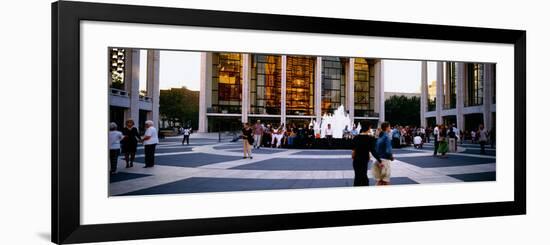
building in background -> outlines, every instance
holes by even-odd
[[[304,125],[313,119],[319,121],[323,113],[331,113],[341,105],[354,121],[369,120],[377,124],[384,120],[383,61],[376,59],[281,55],[202,52],[201,57],[201,79],[199,105],[199,132],[227,131],[240,129],[243,122],[253,122],[257,120],[278,125],[282,123],[289,124]]]
[[[159,116],[159,50],[146,50],[126,48],[110,48],[109,53],[110,67],[108,76],[109,86],[109,120],[116,123],[120,128],[124,127],[124,122],[128,119],[132,118],[142,133],[144,122],[151,119],[158,128]]]
[[[488,130],[492,130],[496,124],[496,111],[495,64],[485,63],[443,62],[437,62],[436,80],[430,84],[428,84],[427,74],[428,66],[426,61],[423,61],[421,67],[421,125],[425,127],[443,123],[448,124],[455,123],[460,130],[469,131],[477,128],[480,124],[484,124]]]

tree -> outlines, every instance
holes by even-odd
[[[194,129],[198,129],[199,105],[199,91],[192,91],[184,87],[181,88],[172,88],[168,90],[161,90],[160,92],[159,113],[162,120],[168,123],[169,127],[175,127],[177,122],[180,125],[185,125],[190,124]]]
[[[399,96],[394,95],[385,101],[385,120],[389,122],[392,125],[403,125],[420,126],[420,98],[415,96],[409,98],[403,95]]]

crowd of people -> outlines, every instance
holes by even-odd
[[[122,130],[122,132],[118,130],[118,125],[113,122],[110,123],[108,141],[109,148],[110,168],[109,172],[114,175],[117,171],[118,158],[120,153],[124,154],[124,159],[126,163],[126,168],[130,168],[134,166],[135,155],[137,151],[138,143],[142,143],[144,148],[145,158],[145,164],[144,168],[154,167],[156,146],[159,142],[158,133],[152,121],[149,120],[145,122],[145,132],[142,137],[137,129],[133,120],[130,119],[125,122],[125,126]]]
[[[463,130],[459,130],[454,123],[448,125],[443,124],[427,127],[427,128],[411,126],[403,126],[397,125],[393,127],[391,131],[392,145],[395,148],[399,148],[405,146],[413,146],[416,148],[423,148],[424,143],[430,143],[431,140],[434,145],[434,156],[437,156],[445,158],[447,157],[447,152],[456,152],[459,144],[462,144],[468,140],[473,144],[480,144],[480,154],[486,154],[485,148],[487,144],[491,144],[492,149],[496,141],[495,130],[487,131],[482,123],[476,128],[471,130],[469,134],[466,134]]]
[[[368,185],[367,168],[371,155],[375,156],[376,161],[373,166],[373,171],[377,185],[388,185],[390,180],[390,163],[394,160],[392,152],[392,143],[390,138],[392,129],[389,123],[382,123],[381,127],[375,133],[369,122],[363,122],[363,127],[359,132],[355,126],[350,130],[346,127],[343,133],[343,137],[352,141],[352,152],[353,166],[355,174],[354,186],[363,186]],[[259,120],[253,125],[244,122],[241,136],[243,143],[243,159],[249,158],[253,159],[252,152],[252,148],[258,149],[264,146],[271,147],[292,146],[296,144],[311,145],[314,139],[320,138],[320,133],[315,134],[313,127],[306,124],[301,127],[292,126],[288,128],[282,124],[278,127],[274,128],[269,124],[264,126]],[[331,125],[329,123],[324,133],[330,147],[332,140],[333,133]]]
[[[363,186],[368,185],[367,168],[371,154],[374,158],[372,169],[377,185],[386,185],[390,184],[391,163],[394,159],[391,149],[411,145],[417,148],[421,148],[433,138],[434,146],[433,156],[446,158],[449,151],[456,151],[457,145],[462,143],[469,137],[472,143],[480,143],[480,153],[485,155],[485,146],[490,143],[494,148],[495,136],[494,130],[489,133],[481,123],[477,129],[473,130],[467,135],[454,124],[447,125],[443,124],[425,128],[420,127],[396,125],[392,128],[389,123],[385,122],[374,131],[369,122],[365,121],[360,131],[354,126],[350,131],[347,126],[343,131],[343,139],[351,142],[353,165],[355,175],[354,186]],[[243,143],[243,158],[253,158],[252,149],[259,149],[263,147],[303,147],[310,148],[316,139],[320,139],[320,133],[315,131],[313,127],[305,124],[300,127],[293,124],[287,128],[284,123],[274,128],[271,124],[263,125],[259,119],[255,124],[244,123],[241,136]],[[118,157],[122,151],[127,168],[133,167],[138,144],[143,143],[145,158],[145,168],[154,167],[156,146],[159,142],[157,131],[152,121],[145,121],[145,133],[141,136],[133,120],[129,119],[125,123],[125,127],[119,132],[117,124],[112,121],[109,125],[109,135],[108,139],[110,164],[110,173],[115,174],[117,170]],[[329,147],[332,145],[333,133],[332,126],[328,124],[324,134]],[[189,143],[189,136],[193,130],[189,127],[184,127],[180,131],[183,136],[182,144]]]
[[[314,144],[319,142],[321,138],[320,132],[316,132],[313,127],[307,123],[301,125],[297,125],[294,123],[287,125],[283,123],[278,125],[272,124],[264,124],[259,120],[253,124],[243,123],[243,136],[244,134],[244,129],[249,127],[252,131],[251,135],[251,147],[255,149],[259,149],[263,147],[276,148],[312,148]],[[335,140],[333,136],[334,132],[331,125],[327,123],[327,127],[324,131],[324,142],[329,148],[333,146]],[[343,131],[343,139],[351,141],[359,133],[355,125],[351,130],[346,127]]]

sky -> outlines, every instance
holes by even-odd
[[[179,88],[184,86],[191,90],[199,91],[200,85],[200,52],[171,51],[160,51],[160,89]],[[420,93],[421,65],[420,61],[392,60],[384,60],[384,91],[390,92]],[[435,81],[435,62],[428,62],[428,81]],[[146,77],[143,73],[140,77]],[[139,69],[142,71],[146,69]]]
[[[159,81],[161,89],[176,88],[180,88],[184,86],[191,90],[198,91],[200,88],[200,67],[201,57],[200,52],[169,51],[160,51],[160,75]]]

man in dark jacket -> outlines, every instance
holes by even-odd
[[[355,175],[354,182],[354,186],[369,186],[367,173],[368,167],[368,163],[370,159],[370,153],[377,161],[381,161],[375,149],[375,138],[371,135],[369,133],[371,129],[371,125],[367,122],[364,122],[361,131],[361,133],[353,138],[353,147],[352,152],[353,166]]]

